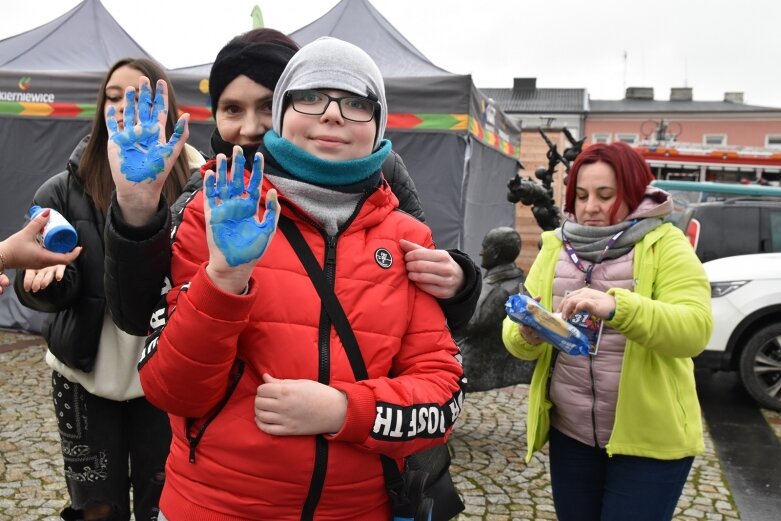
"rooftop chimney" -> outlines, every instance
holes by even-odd
[[[536,78],[514,78],[513,91],[523,90],[536,90]]]
[[[652,87],[627,87],[626,92],[625,99],[630,100],[654,100],[654,91]]]
[[[744,92],[724,92],[724,102],[743,104],[744,102]]]
[[[693,101],[693,93],[692,88],[688,87],[672,87],[670,94],[670,101]]]

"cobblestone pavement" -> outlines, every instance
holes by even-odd
[[[548,479],[548,461],[546,451],[536,454],[528,465],[524,464],[525,444],[525,417],[528,386],[522,385],[469,395],[450,445],[453,453],[453,477],[466,502],[466,511],[458,517],[459,521],[491,521],[556,519]],[[66,502],[65,486],[62,477],[62,461],[50,395],[50,372],[43,360],[45,350],[40,337],[0,332],[0,466],[0,521],[57,520],[57,514]],[[740,519],[709,436],[706,436],[706,453],[696,459],[674,518],[679,521]],[[781,437],[781,415],[765,411],[766,416]]]

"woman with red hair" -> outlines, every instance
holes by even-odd
[[[527,425],[528,459],[548,441],[553,499],[559,520],[602,521],[630,519],[656,521],[671,519],[695,456],[703,450],[702,426],[691,358],[703,351],[712,330],[709,283],[699,260],[680,230],[664,220],[673,208],[669,194],[648,185],[653,177],[644,159],[625,143],[593,145],[582,152],[572,166],[565,201],[567,219],[560,228],[542,234],[542,248],[525,281],[525,289],[548,309],[557,311],[573,324],[592,324],[592,348],[587,356],[572,356],[542,341],[530,328],[505,319],[502,336],[507,349],[518,358],[537,361],[530,389]]]

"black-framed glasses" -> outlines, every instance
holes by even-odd
[[[293,108],[296,112],[309,115],[322,115],[327,109],[331,102],[336,102],[344,119],[356,122],[367,122],[371,121],[375,113],[381,107],[378,102],[362,96],[352,96],[334,97],[318,90],[292,90],[287,93]]]

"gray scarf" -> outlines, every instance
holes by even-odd
[[[602,260],[618,258],[626,254],[634,247],[635,243],[642,239],[647,233],[664,223],[664,219],[659,217],[648,217],[650,218],[626,220],[611,226],[601,227],[581,225],[573,221],[565,221],[561,226],[553,231],[560,240],[568,240],[580,258],[593,262],[597,261],[601,253],[614,235],[623,230],[624,232],[605,254]]]

